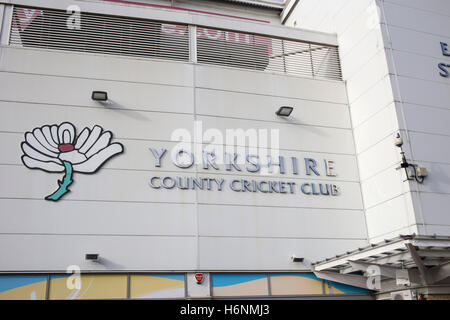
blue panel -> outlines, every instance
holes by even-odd
[[[50,278],[50,280],[55,279],[63,278],[67,278],[70,276],[68,275],[51,275]]]
[[[284,276],[293,276],[309,278],[314,280],[321,281],[322,281],[321,279],[317,278],[314,274],[310,273],[294,273],[290,274],[284,273],[282,274],[270,274],[271,277]]]
[[[2,292],[10,290],[16,288],[21,287],[39,282],[46,281],[47,277],[45,276],[17,276],[11,275],[13,276],[0,276],[0,292]]]
[[[212,286],[215,287],[220,287],[229,286],[246,282],[267,278],[267,275],[263,274],[213,274],[212,277]]]

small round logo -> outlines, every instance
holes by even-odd
[[[203,282],[204,278],[204,277],[203,273],[197,273],[196,272],[195,277],[197,284],[201,284]]]

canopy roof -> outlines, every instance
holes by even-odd
[[[367,288],[367,280],[370,275],[367,271],[371,268],[376,268],[383,279],[387,279],[398,280],[399,274],[407,274],[406,279],[413,284],[426,285],[430,285],[442,283],[446,283],[450,275],[450,237],[444,236],[433,236],[401,235],[401,236],[362,248],[359,248],[334,257],[313,263],[312,268],[314,272],[318,277],[351,285]]]

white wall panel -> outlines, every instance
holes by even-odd
[[[415,223],[414,208],[412,207],[410,199],[408,195],[401,195],[391,200],[387,201],[367,210],[366,215],[369,239],[375,238],[390,232],[393,230],[400,230],[405,227]]]
[[[42,199],[38,200],[12,199],[0,199],[0,205],[3,209],[0,213],[0,233],[7,233],[56,234],[101,235],[128,235],[143,236],[147,235],[170,236],[192,236],[196,234],[195,215],[195,206],[186,204],[111,202],[88,201],[90,202],[64,200],[57,204]],[[77,192],[74,184],[73,192]]]
[[[359,126],[363,122],[369,119],[373,116],[378,112],[389,105],[393,102],[394,98],[391,85],[391,79],[388,75],[374,85],[371,89],[360,96],[352,103],[350,107],[352,119],[353,127],[355,128]]]
[[[355,138],[355,142],[357,153],[360,153],[366,150],[370,147],[391,135],[398,129],[398,123],[396,111],[395,104],[391,104],[391,105],[377,113],[371,118],[362,124],[358,127],[354,129]]]
[[[450,29],[445,27],[448,22],[448,16],[428,11],[415,9],[408,6],[402,6],[386,2],[384,5],[384,10],[386,14],[386,19],[389,24],[394,26],[401,27],[418,31],[431,34],[440,35],[446,37],[450,37]],[[444,8],[449,6],[443,5]]]
[[[360,188],[359,183],[349,182],[342,182],[336,183],[340,189],[340,194],[336,196],[320,195],[306,195],[300,192],[299,185],[312,182],[319,183],[328,183],[315,179],[289,179],[289,182],[297,182],[296,189],[294,194],[286,193],[287,194],[252,192],[241,192],[233,191],[228,188],[228,184],[235,179],[241,179],[241,176],[229,176],[215,175],[214,177],[220,179],[226,179],[225,188],[222,192],[198,192],[198,203],[233,205],[285,207],[305,207],[335,209],[362,209],[362,202],[360,196]],[[209,175],[201,173],[198,177],[206,177]],[[270,179],[277,181],[279,179]],[[212,176],[210,172],[209,176]]]
[[[441,60],[445,59],[442,53],[440,42],[450,42],[450,37],[443,37],[445,36],[431,34],[390,25],[389,28],[389,35],[392,40],[392,46],[394,50],[399,51],[408,52],[420,55],[432,57]],[[420,67],[420,65],[415,65],[410,68]]]
[[[347,103],[345,91],[345,85],[343,82],[323,80],[315,80],[292,76],[285,76],[255,71],[243,71],[230,68],[223,68],[208,66],[198,66],[196,69],[196,86],[202,88],[216,89],[257,94],[278,96],[281,97],[303,99],[337,103]]]
[[[339,12],[348,0],[323,0],[323,6],[318,6],[316,2],[312,1],[303,1],[296,7],[300,9],[294,11],[286,24],[293,26],[296,21],[296,27],[305,29],[316,30],[323,32],[334,33],[336,28],[335,22],[340,22],[334,20],[334,13]],[[330,8],[330,10],[323,10],[323,7]]]
[[[385,138],[385,139],[374,145],[360,154],[359,153],[358,159],[361,181],[364,181],[369,178],[379,173],[384,170],[393,166],[400,163],[401,159],[400,150],[394,146],[393,140],[394,141],[393,137],[389,136]]]
[[[403,77],[399,77],[399,83],[402,96],[404,102],[409,103],[418,104],[427,106],[431,106],[443,108],[449,108],[448,102],[450,99],[450,94],[449,85],[442,83],[432,82],[424,80]]]
[[[72,77],[148,83],[155,83],[173,85],[192,86],[193,82],[193,66],[185,63],[149,60],[150,59],[123,58],[114,56],[91,54],[52,51],[37,49],[6,48],[2,50],[3,53],[0,65],[0,70],[5,71]]]
[[[0,253],[3,257],[0,261],[0,270],[5,271],[33,271],[37,270],[60,271],[65,272],[70,265],[78,265],[83,270],[112,270],[116,271],[125,270],[149,270],[149,266],[154,270],[178,270],[195,269],[196,263],[196,242],[195,237],[160,237],[106,236],[66,235],[4,235],[0,236]],[[98,253],[100,257],[100,262],[89,262],[85,260],[85,253]]]
[[[414,153],[414,158],[419,161],[428,161],[444,163],[450,163],[450,149],[444,146],[450,145],[450,136],[439,135],[422,133],[415,132],[411,132],[410,137],[412,142]]]
[[[365,239],[366,235],[365,228],[354,228],[352,224],[356,223],[363,226],[365,222],[363,212],[358,210],[343,210],[287,208],[256,207],[248,206],[244,207],[209,205],[199,205],[199,236],[256,237],[304,238],[322,238]]]
[[[391,167],[371,178],[361,183],[361,187],[364,195],[364,202],[366,210],[367,210],[383,202],[387,201],[396,197],[408,191],[409,190],[407,183],[402,183],[404,178],[403,174],[400,170],[396,170],[395,167]]]
[[[368,29],[368,34],[349,51],[345,54],[341,52],[341,63],[347,67],[343,69],[343,75],[344,79],[348,79],[360,71],[361,68],[367,63],[369,59],[377,54],[380,50],[384,50],[384,45],[382,35],[379,28]],[[347,37],[343,35],[342,39],[347,39]]]
[[[384,0],[387,2],[395,4],[418,9],[422,11],[429,11],[437,13],[443,15],[450,15],[450,8],[447,0],[425,0],[427,1],[419,0]]]
[[[404,104],[405,115],[408,127],[409,130],[437,135],[450,135],[450,108],[446,109],[425,106],[410,104]]]
[[[394,58],[396,62],[396,68],[398,75],[405,77],[409,77],[413,78],[441,83],[448,86],[447,92],[450,88],[450,83],[449,79],[441,76],[440,74],[441,70],[438,68],[438,64],[441,63],[446,62],[450,64],[450,57],[448,58],[443,57],[442,59],[433,57],[428,57],[420,55],[404,52],[394,51]],[[439,46],[439,42],[436,42],[437,46]]]
[[[45,104],[51,104],[79,106],[111,110],[118,109],[126,111],[131,110],[168,112],[192,113],[194,109],[193,104],[194,100],[192,88],[185,87],[112,81],[50,76],[4,72],[0,72],[0,85],[3,89],[0,93],[0,100]],[[107,91],[109,101],[105,103],[96,102],[91,99],[92,91]],[[24,90],[17,90],[18,86]]]
[[[430,193],[424,193],[426,192],[420,194],[421,202],[425,212],[425,223],[433,225],[450,225],[450,216],[448,213],[448,209],[450,206],[450,197],[448,194]]]
[[[345,31],[349,31],[352,27],[352,23],[356,20],[362,17],[366,19],[370,18],[370,12],[367,10],[373,2],[373,0],[344,0],[341,7],[333,14],[333,16],[335,31],[340,35],[345,34]],[[329,2],[335,2],[335,0],[329,0]],[[320,10],[324,10],[323,6]],[[317,7],[317,2],[315,4]]]
[[[446,164],[425,162],[418,162],[419,166],[427,168],[428,175],[423,184],[419,186],[420,190],[424,192],[447,194],[450,196],[450,164]]]
[[[358,1],[352,0],[347,2],[343,8],[338,12],[334,18],[336,22],[336,32],[338,33],[338,37],[340,52],[342,57],[346,57],[351,52],[373,31],[376,26],[376,17],[372,16],[373,14],[372,6],[374,2],[373,0],[362,0]],[[348,67],[347,63],[345,68]]]
[[[278,239],[256,238],[200,237],[200,268],[212,270],[219,270],[223,269],[234,270],[241,270],[244,268],[249,268],[253,270],[263,270],[267,269],[284,270],[311,270],[307,263],[318,261],[333,256],[337,253],[344,253],[350,248],[365,246],[366,240],[333,240],[333,245],[330,247],[330,241],[321,239]],[[289,258],[294,254],[299,257],[305,257],[305,263],[295,263]]]
[[[327,103],[302,99],[293,99],[281,97],[249,94],[215,90],[203,89],[196,89],[196,112],[201,115],[205,115],[258,120],[277,122],[281,124],[288,124],[290,123],[345,128],[351,128],[350,119],[348,113],[348,108],[346,104]],[[294,111],[289,118],[278,117],[274,113],[282,106],[290,106],[294,107]]]
[[[446,235],[450,234],[450,226],[446,225],[426,225],[426,228],[427,234]]]
[[[386,54],[384,50],[382,50],[371,58],[364,67],[361,68],[360,72],[347,81],[347,88],[348,96],[350,104],[351,104],[363,94],[372,88],[388,74],[388,67],[386,61]]]
[[[159,140],[169,140],[174,129],[179,128],[184,128],[193,133],[194,115],[189,115],[161,113],[152,113],[140,111],[124,110],[117,110],[102,108],[85,108],[54,105],[38,105],[8,102],[0,102],[0,107],[2,110],[2,117],[0,117],[0,130],[12,132],[26,132],[45,125],[59,124],[68,121],[72,122],[76,127],[79,134],[84,127],[92,128],[95,125],[99,125],[112,132],[116,138]]]
[[[270,138],[271,130],[279,130],[279,137],[280,149],[298,150],[346,154],[354,154],[354,148],[351,130],[309,126],[298,124],[283,124],[268,122],[263,122],[244,120],[198,116],[197,119],[203,121],[204,130],[210,128],[214,128],[218,129],[222,132],[226,132],[226,129],[243,129],[244,131],[249,129],[266,130]]]

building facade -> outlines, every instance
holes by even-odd
[[[0,299],[118,299],[267,297],[278,298],[385,298],[405,287],[397,273],[417,293],[432,296],[449,294],[446,288],[450,221],[446,214],[446,124],[448,93],[449,36],[444,34],[450,6],[438,0],[424,9],[419,1],[335,1],[318,5],[313,1],[45,1],[17,0],[0,2],[1,23],[0,94],[1,183],[0,248]],[[365,265],[373,247],[389,262],[370,261],[375,273]],[[377,244],[392,238],[396,249]],[[407,15],[420,15],[421,25]],[[402,147],[395,146],[396,136],[404,141]]]

